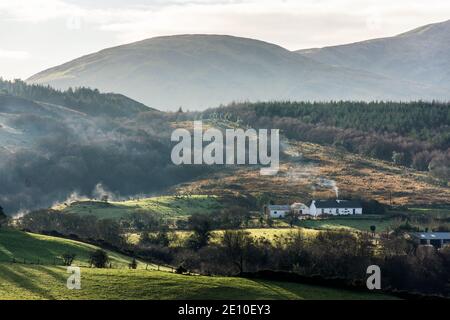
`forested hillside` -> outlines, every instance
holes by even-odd
[[[392,161],[400,165],[409,166],[422,171],[429,171],[435,176],[447,183],[450,178],[450,104],[434,102],[430,103],[424,102],[400,103],[394,102],[374,102],[370,103],[341,101],[328,103],[288,102],[238,103],[204,112],[203,117],[218,117],[241,122],[256,128],[279,128],[289,138],[342,147],[353,152],[384,160]]]
[[[100,197],[107,193],[111,199],[159,192],[165,188],[190,179],[206,171],[203,167],[193,166],[186,167],[173,165],[170,158],[171,115],[149,109],[143,106],[147,112],[136,113],[133,103],[113,103],[115,95],[106,95],[87,89],[82,89],[70,92],[61,92],[48,88],[24,85],[19,82],[14,83],[2,82],[7,84],[8,90],[21,96],[17,97],[8,93],[0,95],[0,204],[8,214],[12,214],[50,206],[56,202],[65,200],[70,196]],[[57,102],[59,98],[67,107],[43,102],[41,100]],[[28,96],[32,96],[41,101],[34,101],[22,98]],[[109,105],[113,108],[117,107],[120,113],[110,112]],[[106,116],[120,114],[127,117]],[[123,101],[133,101],[123,96]],[[79,101],[82,105],[70,105]],[[87,109],[87,114],[79,111]]]
[[[31,100],[54,104],[62,106],[94,116],[113,116],[111,117],[127,116],[151,110],[150,108],[138,102],[120,94],[110,93],[101,93],[96,89],[92,89],[81,87],[73,89],[71,88],[65,91],[57,90],[49,86],[35,85],[29,85],[20,80],[10,81],[6,81],[0,78],[0,93],[5,93]]]

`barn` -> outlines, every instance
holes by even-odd
[[[418,232],[416,233],[412,233],[411,235],[413,239],[415,239],[418,244],[425,245],[432,245],[437,248],[442,248],[442,247],[450,245],[450,232]]]

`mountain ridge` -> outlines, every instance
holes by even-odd
[[[78,58],[61,65],[43,71],[29,78],[28,83],[48,84],[60,89],[79,86],[95,87],[103,91],[120,93],[161,110],[175,110],[180,107],[200,110],[236,101],[289,100],[314,100],[318,101],[339,100],[406,100],[442,98],[447,94],[439,89],[431,88],[415,82],[394,80],[387,76],[355,68],[334,66],[288,50],[278,45],[258,40],[226,35],[192,34],[156,37],[110,48]]]
[[[450,57],[448,53],[450,49],[450,20],[427,25],[390,37],[380,38],[340,45],[318,48],[298,50],[297,53],[320,62],[340,67],[352,68],[386,76],[398,80],[418,83],[441,90],[447,91],[450,87]]]

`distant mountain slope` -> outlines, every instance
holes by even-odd
[[[205,172],[204,167],[188,168],[173,165],[170,158],[171,149],[170,135],[173,130],[169,121],[170,115],[157,111],[152,111],[131,115],[126,117],[94,116],[59,105],[29,100],[0,92],[0,204],[8,215],[49,206],[57,202],[64,201],[70,196],[75,194],[90,197],[107,192],[119,198],[139,194],[148,194],[159,191]]]
[[[89,115],[94,116],[127,117],[143,112],[154,110],[140,103],[120,94],[110,93],[100,93],[97,89],[79,88],[72,89],[65,91],[60,91],[47,86],[35,85],[29,85],[24,82],[19,80],[13,81],[5,81],[0,78],[0,92],[6,93],[26,99],[63,106],[73,110],[82,112]]]
[[[37,147],[36,142],[40,139],[47,136],[56,136],[67,133],[67,123],[76,123],[80,127],[93,125],[93,123],[86,114],[67,108],[60,106],[35,102],[15,96],[0,94],[0,144],[4,149],[0,156],[0,163],[3,158],[19,150],[33,148]]]
[[[276,45],[251,39],[217,35],[177,35],[179,36],[159,37],[108,49],[82,57],[59,66],[41,72],[28,79],[29,83],[49,84],[58,88],[65,88],[77,86],[87,86],[124,94],[161,110],[174,110],[180,106],[192,109],[202,109],[228,103],[234,100],[326,100],[351,99],[362,100],[385,99],[428,99],[446,94],[420,85],[390,79],[381,75],[374,75],[364,71],[359,71],[327,65],[289,51]]]
[[[343,45],[298,51],[302,56],[314,59],[320,62],[340,67],[359,69],[397,79],[405,80],[443,88],[447,90],[450,89],[450,20],[445,22],[427,25],[393,37],[377,39]]]

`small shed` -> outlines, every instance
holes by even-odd
[[[415,241],[419,244],[424,245],[432,245],[437,248],[441,248],[445,246],[450,245],[450,232],[419,232],[415,233],[410,234]]]

